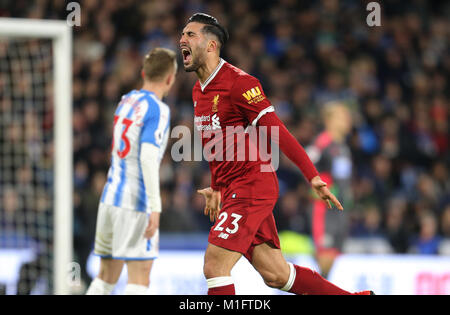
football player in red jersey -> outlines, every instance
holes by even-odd
[[[183,58],[184,69],[188,72],[195,72],[199,80],[194,86],[192,96],[195,109],[195,128],[201,133],[202,145],[211,154],[207,158],[210,164],[211,176],[211,187],[198,191],[206,198],[205,215],[216,221],[210,232],[204,263],[204,272],[208,286],[208,295],[235,295],[234,281],[231,277],[231,270],[243,254],[261,275],[268,286],[297,294],[351,294],[327,281],[314,271],[287,262],[281,253],[278,235],[272,211],[278,197],[278,182],[274,168],[270,169],[270,162],[264,162],[259,153],[256,159],[250,159],[247,154],[243,160],[236,151],[229,154],[230,146],[227,137],[228,128],[246,129],[249,127],[260,128],[264,127],[268,137],[273,139],[281,149],[300,169],[315,191],[330,207],[334,204],[339,210],[343,210],[342,206],[318,175],[317,171],[302,147],[290,133],[276,115],[274,108],[266,97],[258,80],[220,58],[220,51],[228,39],[228,33],[213,16],[197,12],[189,20],[182,32],[179,44]],[[252,145],[247,134],[239,143],[232,143],[232,148],[244,144],[246,155],[251,149]],[[225,143],[226,159],[221,151]]]

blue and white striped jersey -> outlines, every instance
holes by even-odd
[[[170,121],[170,110],[168,106],[157,98],[154,93],[144,90],[138,91],[134,90],[123,97],[115,112],[113,133],[111,165],[101,199],[102,203],[116,207],[150,213],[151,211],[147,198],[140,161],[141,143],[151,143],[160,149],[159,156],[160,162],[167,145]]]

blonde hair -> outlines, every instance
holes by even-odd
[[[335,115],[336,110],[343,110],[349,113],[350,113],[348,106],[344,103],[339,101],[330,101],[323,105],[324,106],[321,112],[322,117],[323,121],[326,121],[333,117],[334,113]]]
[[[172,70],[176,71],[177,67],[176,54],[175,52],[169,49],[163,48],[154,48],[145,56],[143,64],[143,72],[146,79],[153,82],[157,82],[163,80],[168,73]]]

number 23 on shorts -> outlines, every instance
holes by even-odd
[[[223,226],[227,220],[228,218],[228,213],[224,212],[223,212],[219,215],[218,222],[218,223],[214,229],[214,231],[216,231],[221,232],[218,237],[221,238],[226,239],[228,238],[230,234],[234,234],[238,232],[239,228],[239,221],[242,217],[243,216],[233,213],[229,214],[233,219],[230,224],[225,227]]]

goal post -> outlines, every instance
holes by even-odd
[[[5,18],[0,18],[0,40],[30,39],[47,39],[52,40],[53,84],[53,135],[54,139],[53,176],[53,219],[53,293],[59,295],[70,294],[70,283],[69,275],[73,252],[73,175],[72,166],[73,162],[72,145],[72,28],[64,21]]]

